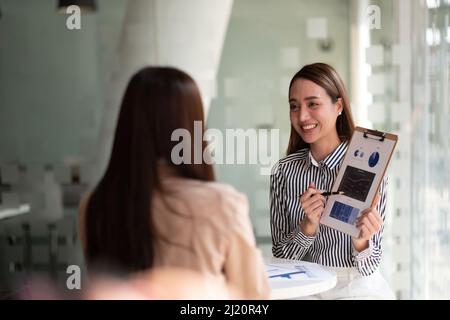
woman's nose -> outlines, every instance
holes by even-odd
[[[309,119],[310,117],[310,115],[308,109],[305,107],[300,107],[299,118],[300,121],[303,122]]]

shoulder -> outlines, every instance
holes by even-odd
[[[306,160],[309,155],[309,148],[305,148],[297,151],[296,152],[286,156],[282,158],[278,161],[281,164],[279,165],[284,165],[297,162],[302,162],[306,161]]]
[[[163,183],[165,190],[181,196],[189,197],[194,200],[199,201],[216,201],[220,200],[220,202],[236,202],[241,203],[247,200],[245,196],[230,185],[224,183],[204,181],[185,178],[177,178],[166,179]]]
[[[218,182],[197,182],[193,188],[194,196],[198,195],[197,201],[206,201],[212,208],[216,208],[221,211],[230,218],[236,217],[238,215],[243,215],[248,214],[248,201],[246,196],[230,185]]]
[[[185,179],[177,178],[178,184],[174,179],[171,185],[175,186],[176,191],[171,193],[171,195],[184,203],[188,203],[188,206],[192,208],[192,213],[197,222],[203,221],[209,225],[213,225],[221,233],[237,232],[251,233],[252,231],[249,213],[249,206],[247,197],[232,186],[224,183],[216,182],[208,182],[190,179]]]
[[[218,192],[217,199],[222,215],[219,219],[225,228],[229,237],[238,237],[245,240],[248,243],[254,244],[255,242],[249,211],[249,205],[247,197],[242,193],[238,191],[232,186],[215,182],[207,186],[216,192]]]
[[[235,204],[242,205],[247,205],[248,201],[246,196],[242,193],[238,191],[230,185],[218,182],[209,182],[205,183],[204,187],[209,191],[216,194],[222,204],[231,205]]]
[[[181,178],[171,178],[164,182],[165,191],[175,197],[183,199],[188,202],[193,203],[198,207],[204,208],[206,210],[198,210],[198,215],[206,212],[208,208],[214,209],[217,211],[224,211],[229,214],[232,214],[229,212],[244,212],[248,211],[248,204],[247,197],[230,185],[218,182],[209,182],[191,179]]]
[[[238,191],[232,186],[215,182],[217,183],[211,183],[208,187],[214,190],[217,194],[218,202],[221,208],[224,215],[224,222],[230,226],[234,226],[238,229],[244,228],[245,229],[251,229],[249,214],[249,205],[247,197],[242,193]]]
[[[306,148],[305,149],[301,149],[293,153],[282,158],[273,166],[272,170],[271,175],[279,175],[284,173],[294,166],[300,166],[306,163],[307,160],[309,155],[309,150],[310,149]]]

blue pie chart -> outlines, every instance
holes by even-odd
[[[373,152],[369,158],[368,163],[370,167],[375,167],[379,160],[379,153],[377,152]]]

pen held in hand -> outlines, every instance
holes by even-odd
[[[330,191],[326,191],[328,192],[324,192],[320,194],[323,195],[325,197],[333,195],[345,195],[345,192],[343,191],[336,191],[334,192]],[[303,195],[299,195],[300,198]]]
[[[334,192],[323,192],[322,195],[324,196],[339,195],[345,195],[345,192],[343,191],[338,191]]]

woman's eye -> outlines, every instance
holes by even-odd
[[[314,108],[318,106],[318,104],[314,102],[310,102],[312,103],[308,103],[310,104],[308,105],[310,108]]]
[[[294,105],[290,105],[290,111],[297,111],[299,109],[298,106]]]

